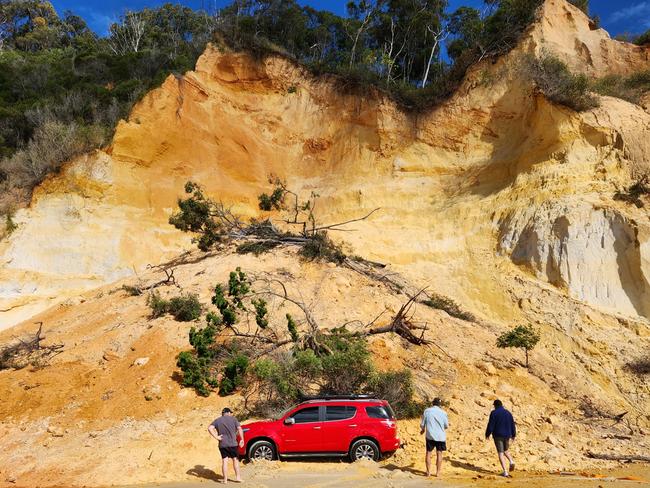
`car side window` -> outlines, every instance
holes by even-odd
[[[385,407],[381,406],[371,406],[366,408],[366,414],[371,418],[386,419],[390,419],[391,417]]]
[[[293,414],[292,417],[295,421],[296,424],[302,423],[315,422],[319,422],[319,407],[309,407],[300,410]]]
[[[356,413],[356,407],[352,406],[327,406],[326,408],[325,421],[332,421],[349,419],[354,417]]]

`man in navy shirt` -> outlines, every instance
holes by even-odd
[[[493,402],[494,409],[490,414],[489,420],[485,435],[487,440],[492,435],[495,443],[500,463],[503,469],[502,476],[506,477],[510,477],[507,466],[506,459],[509,461],[509,471],[515,470],[515,463],[509,451],[509,447],[510,441],[515,439],[516,433],[516,426],[512,414],[504,408],[502,402],[498,399]]]

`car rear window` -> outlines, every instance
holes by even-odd
[[[352,406],[326,406],[326,421],[332,421],[349,419],[354,417],[356,413],[356,407]]]
[[[389,419],[393,418],[392,412],[389,407],[387,408],[383,406],[370,406],[366,408],[366,413],[370,418]]]
[[[293,414],[292,416],[297,424],[299,423],[318,422],[319,420],[319,407],[309,407],[300,410]]]

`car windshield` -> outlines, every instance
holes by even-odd
[[[287,408],[282,411],[281,412],[276,414],[272,417],[274,421],[275,420],[279,420],[283,418],[286,414],[294,408],[293,406],[288,408]]]

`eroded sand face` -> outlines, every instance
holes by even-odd
[[[474,67],[455,96],[427,114],[409,115],[378,94],[343,94],[331,80],[314,78],[285,59],[271,57],[262,62],[209,47],[197,62],[196,70],[178,78],[171,75],[160,88],[150,92],[118,127],[110,148],[79,158],[38,188],[30,208],[17,214],[18,230],[0,245],[0,328],[5,328],[81,292],[138,272],[190,247],[189,240],[166,223],[187,180],[199,181],[209,193],[245,217],[258,216],[257,195],[269,189],[268,175],[280,176],[305,198],[313,191],[320,195],[318,216],[324,223],[353,218],[380,206],[373,218],[356,226],[357,232],[341,236],[358,255],[391,263],[412,279],[438,278],[437,287],[486,317],[510,320],[513,312],[502,309],[506,291],[499,280],[490,280],[490,268],[509,258],[576,299],[623,315],[647,317],[650,299],[647,275],[648,227],[644,211],[612,200],[613,194],[631,183],[634,173],[647,169],[650,159],[650,114],[639,106],[604,97],[600,108],[581,114],[548,103],[534,89],[525,72],[524,56],[552,52],[591,76],[630,72],[650,66],[647,49],[611,40],[604,30],[591,30],[585,15],[563,0],[547,0],[540,21],[532,26],[519,47],[499,60]],[[604,240],[599,248],[588,243]]]

